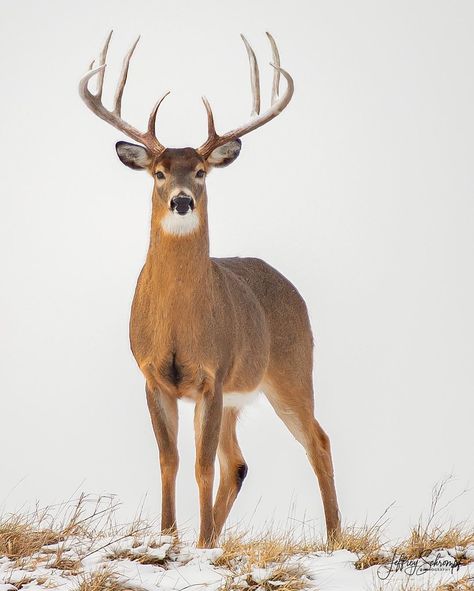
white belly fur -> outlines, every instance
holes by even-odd
[[[253,392],[224,392],[223,397],[223,406],[226,407],[241,408],[253,402],[259,397],[260,391],[255,391]]]

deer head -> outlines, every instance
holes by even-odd
[[[294,85],[291,76],[281,67],[278,49],[273,37],[267,33],[272,48],[274,73],[273,78],[271,107],[260,115],[260,89],[258,64],[254,51],[242,34],[242,38],[248,54],[253,98],[251,119],[248,123],[221,135],[216,132],[212,110],[206,98],[202,98],[207,113],[208,127],[208,138],[199,148],[167,148],[160,143],[155,134],[155,126],[158,109],[169,92],[163,95],[155,105],[149,117],[147,130],[143,133],[121,118],[122,99],[128,73],[130,61],[139,39],[137,39],[125,57],[115,96],[113,111],[103,107],[102,96],[107,53],[112,33],[108,35],[100,55],[98,67],[94,68],[94,61],[80,82],[79,91],[81,98],[96,115],[124,133],[139,144],[121,141],[116,144],[116,150],[121,162],[135,170],[146,170],[154,179],[154,191],[153,195],[155,210],[159,212],[161,227],[167,234],[186,235],[197,230],[206,208],[205,180],[208,173],[213,167],[224,167],[232,163],[240,153],[242,136],[260,127],[278,115],[289,103],[293,95]],[[279,92],[280,74],[287,80],[286,92],[280,97]],[[97,76],[97,90],[93,94],[88,87],[88,81]]]

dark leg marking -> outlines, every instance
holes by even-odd
[[[240,492],[240,490],[243,482],[248,472],[248,467],[246,463],[239,465],[237,468],[237,487]]]

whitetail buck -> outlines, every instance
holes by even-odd
[[[177,436],[178,426],[177,400],[184,396],[195,400],[196,477],[199,489],[200,509],[199,547],[209,547],[215,544],[246,475],[247,467],[236,438],[236,424],[241,406],[252,399],[252,392],[263,391],[278,415],[294,436],[304,447],[319,481],[329,538],[336,536],[339,529],[339,517],[329,439],[314,417],[312,377],[313,340],[305,302],[291,283],[268,264],[256,258],[210,258],[209,253],[206,176],[213,168],[230,165],[239,155],[242,136],[260,127],[278,115],[290,102],[294,89],[292,77],[280,67],[278,50],[272,36],[267,34],[272,47],[274,74],[271,107],[260,116],[260,93],[258,65],[253,50],[243,37],[250,63],[253,98],[252,120],[248,123],[223,135],[217,134],[209,102],[203,98],[208,120],[208,139],[198,148],[165,148],[155,136],[155,118],[165,94],[152,109],[146,133],[139,131],[121,118],[121,103],[130,61],[136,42],[125,57],[112,112],[103,107],[102,96],[106,56],[111,34],[107,39],[95,70],[92,65],[80,83],[80,95],[88,107],[98,116],[140,144],[117,142],[116,149],[120,160],[130,168],[146,170],[153,178],[151,233],[146,261],[139,277],[131,312],[130,335],[132,352],[146,380],[147,401],[159,450],[162,482],[162,530],[176,530],[175,483],[178,466]],[[220,462],[220,486],[213,506],[214,468],[216,452]],[[98,81],[96,93],[89,92],[88,82],[95,75]],[[287,80],[287,90],[279,97],[280,74]]]

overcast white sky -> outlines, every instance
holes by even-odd
[[[209,178],[211,248],[213,256],[248,255],[263,257],[296,284],[308,303],[316,339],[316,412],[331,437],[340,503],[344,521],[374,520],[394,500],[392,531],[397,536],[429,505],[432,484],[453,473],[452,495],[473,485],[474,233],[474,4],[469,1],[274,1],[204,2],[2,0],[0,27],[2,141],[0,145],[1,357],[0,506],[8,510],[39,500],[43,505],[66,499],[77,489],[119,495],[125,517],[133,515],[146,494],[146,510],[152,515],[159,511],[159,473],[156,448],[146,408],[143,379],[128,349],[128,316],[135,283],[147,249],[151,180],[122,166],[115,154],[114,142],[125,138],[91,114],[78,98],[77,83],[111,27],[114,31],[104,98],[110,100],[122,57],[137,34],[142,34],[124,99],[124,116],[141,127],[155,99],[168,88],[173,91],[159,112],[158,135],[167,146],[199,145],[205,137],[205,114],[199,97],[205,93],[213,103],[218,129],[225,130],[246,120],[251,106],[246,55],[238,33],[245,32],[260,56],[265,101],[270,97],[269,49],[263,32],[272,31],[280,46],[283,66],[295,76],[294,100],[280,118],[244,139],[240,159]],[[304,453],[263,400],[247,410],[240,424],[240,439],[250,472],[229,521],[250,520],[258,526],[274,518],[284,522],[289,513],[322,529],[322,509],[317,485]],[[179,523],[195,527],[197,514],[191,405],[183,404],[180,436],[181,466],[178,481]],[[451,519],[471,518],[474,496],[472,489],[450,507]]]

